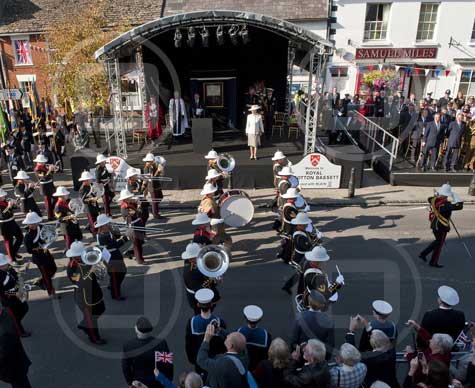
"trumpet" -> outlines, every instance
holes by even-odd
[[[14,199],[10,198],[6,198],[6,202],[9,204],[5,207],[6,208],[2,210],[2,214],[4,214],[6,213],[13,208],[18,205],[21,199],[19,196],[18,198]]]
[[[48,170],[49,174],[51,172],[58,172],[60,168],[60,161],[58,161],[54,164],[47,165]]]
[[[84,264],[92,266],[91,273],[95,273],[96,277],[100,280],[104,279],[107,272],[107,269],[103,261],[102,251],[98,247],[94,247],[84,251],[81,255],[81,259]]]

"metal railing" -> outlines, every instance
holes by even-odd
[[[377,146],[382,151],[389,155],[389,170],[391,171],[393,164],[397,157],[399,146],[399,139],[386,130],[375,122],[366,117],[354,109],[353,114],[354,118],[362,122],[362,126],[360,132],[366,136],[366,150],[369,152],[374,153]]]

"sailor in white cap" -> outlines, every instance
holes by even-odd
[[[25,331],[21,322],[28,311],[28,305],[26,301],[19,298],[19,297],[25,294],[18,288],[20,287],[19,276],[14,268],[10,264],[11,262],[7,256],[1,253],[0,254],[0,297],[3,307],[14,321],[14,325],[18,335],[22,337],[27,337],[31,335],[30,333]]]
[[[267,359],[269,346],[272,341],[271,334],[266,329],[257,326],[263,316],[263,311],[259,306],[253,305],[244,306],[243,313],[247,323],[246,326],[242,326],[237,329],[237,331],[244,335],[246,339],[246,343],[249,359],[249,370],[254,370],[262,360]]]
[[[100,211],[98,200],[94,191],[93,190],[93,181],[95,177],[88,171],[84,169],[78,181],[82,183],[79,189],[79,193],[82,201],[84,204],[88,218],[89,224],[89,230],[94,238],[96,235],[96,230],[94,225],[96,221]]]
[[[41,279],[35,283],[41,288],[46,290],[49,296],[59,298],[59,297],[56,293],[52,280],[57,270],[57,267],[53,256],[46,245],[44,240],[41,237],[40,233],[43,226],[41,225],[42,219],[36,212],[29,212],[26,216],[22,223],[22,224],[27,226],[27,231],[24,238],[25,247],[28,253],[31,254],[32,262],[39,268],[41,275]]]
[[[47,214],[49,221],[54,220],[54,215],[53,211],[54,207],[54,200],[53,195],[55,191],[54,181],[53,176],[55,169],[54,165],[49,165],[47,168],[46,164],[48,161],[46,157],[42,154],[39,154],[34,161],[36,164],[34,168],[34,171],[40,184],[40,192],[44,197]]]
[[[69,207],[70,199],[69,197],[70,193],[64,186],[59,186],[53,196],[58,198],[57,199],[54,210],[55,217],[60,223],[60,228],[65,239],[67,249],[69,249],[71,245],[74,241],[81,241],[83,237],[77,217],[74,211]]]
[[[108,170],[106,165],[108,158],[103,154],[97,154],[95,163],[96,167],[96,172],[95,176],[97,184],[102,184],[104,188],[104,193],[102,197],[104,205],[104,210],[106,215],[111,216],[110,205],[115,195],[114,191],[112,189],[112,183],[113,175]]]
[[[122,217],[127,224],[131,226],[145,228],[145,217],[143,214],[143,210],[138,203],[133,193],[132,193],[127,189],[123,189],[118,199],[121,203],[120,208]],[[145,237],[145,231],[141,230],[133,230],[133,239],[135,258],[138,264],[144,264],[143,252],[143,248]]]
[[[442,333],[450,335],[455,342],[461,332],[465,327],[466,320],[464,312],[459,310],[455,310],[454,307],[459,304],[460,300],[457,291],[453,288],[445,285],[438,287],[437,296],[438,308],[424,313],[420,326],[421,326],[430,334]],[[417,343],[422,344],[423,342],[420,338]]]
[[[34,194],[36,187],[36,185],[30,182],[30,178],[28,174],[24,171],[20,170],[15,177],[16,182],[15,187],[15,194],[16,198],[20,200],[20,204],[21,210],[25,216],[29,211],[33,211],[40,215],[42,214],[34,198]]]
[[[435,196],[429,198],[428,201],[430,204],[430,212],[429,217],[431,228],[435,238],[419,255],[420,260],[427,261],[427,256],[432,252],[431,261],[430,259],[429,265],[436,268],[442,268],[443,266],[439,264],[440,255],[447,234],[450,230],[450,218],[453,211],[463,210],[463,201],[457,194],[453,192],[451,187],[448,183],[441,186],[437,191]],[[454,204],[449,200],[450,196],[453,200]]]
[[[84,243],[77,241],[72,243],[66,254],[70,261],[67,268],[67,275],[71,282],[78,287],[74,291],[74,296],[76,304],[83,314],[83,318],[78,325],[79,329],[84,331],[89,338],[89,341],[94,344],[102,345],[107,342],[101,338],[98,328],[98,318],[105,312],[105,306],[102,291],[97,279],[94,268],[90,265],[85,263],[82,259],[85,249]]]
[[[198,374],[204,371],[197,365],[197,357],[199,349],[203,341],[207,326],[212,322],[218,332],[221,329],[226,329],[226,325],[224,321],[216,315],[212,313],[213,307],[214,292],[208,288],[203,288],[195,291],[195,297],[200,313],[195,315],[190,319],[188,321],[186,326],[185,347],[188,360],[191,364],[195,365],[195,369]],[[224,344],[224,340],[222,336],[216,335],[210,342],[210,352],[215,355],[220,353]]]
[[[205,213],[208,217],[213,218],[220,218],[219,206],[217,204],[214,198],[214,195],[217,190],[217,187],[211,184],[207,183],[203,187],[203,189],[200,193],[202,199],[198,208],[198,212]]]
[[[211,244],[211,237],[212,239],[210,225],[211,219],[204,213],[198,212],[195,217],[191,224],[196,226],[193,236],[193,242],[197,243],[201,245],[207,245]]]
[[[190,307],[194,310],[195,314],[199,314],[200,310],[197,305],[195,295],[197,291],[203,288],[208,288],[214,292],[212,303],[217,303],[220,299],[220,295],[217,286],[217,282],[213,279],[208,278],[207,276],[200,272],[197,266],[197,258],[202,247],[198,243],[192,242],[187,245],[185,250],[181,256],[184,261],[183,278],[188,300]]]
[[[100,214],[97,218],[95,225],[97,231],[96,240],[100,248],[107,251],[110,255],[110,259],[106,264],[107,270],[109,277],[109,286],[112,299],[122,301],[126,299],[126,297],[122,295],[121,286],[126,276],[127,270],[120,248],[126,243],[126,237],[121,235],[120,233],[114,233],[110,226],[112,219],[105,214]]]
[[[146,163],[143,170],[144,174],[148,174],[152,177],[158,178],[148,182],[148,190],[151,195],[152,199],[152,213],[155,219],[159,219],[162,218],[160,214],[159,207],[159,200],[163,199],[162,187],[158,177],[163,176],[164,172],[164,164],[162,164],[165,159],[161,157],[155,157],[152,153],[148,153],[142,160]]]

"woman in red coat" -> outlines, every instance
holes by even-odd
[[[162,134],[161,122],[163,117],[163,111],[159,103],[156,102],[156,97],[151,95],[150,101],[147,103],[145,111],[145,119],[147,123],[148,127],[148,140],[151,141],[157,140]]]

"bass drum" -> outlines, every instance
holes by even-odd
[[[230,190],[222,195],[218,204],[220,208],[220,215],[226,225],[233,227],[241,227],[246,225],[251,222],[254,214],[254,206],[249,196],[243,190]]]

